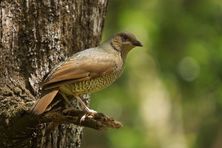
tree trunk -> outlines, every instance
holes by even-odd
[[[46,132],[46,124],[36,124],[39,126],[34,126],[36,123],[35,117],[26,115],[26,111],[28,111],[41,94],[40,83],[45,75],[57,64],[79,50],[97,46],[100,40],[107,7],[107,0],[23,0],[2,0],[0,4],[0,47],[1,51],[0,58],[0,131],[0,147],[54,147],[52,148],[63,147],[67,148],[70,147],[74,148],[80,146],[82,128],[73,124],[62,124],[58,126],[49,133]]]

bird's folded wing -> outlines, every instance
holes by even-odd
[[[62,64],[57,68],[52,71],[51,73],[46,79],[43,85],[43,86],[45,89],[49,89],[61,86],[61,85],[69,83],[73,83],[79,81],[87,80],[104,75],[107,73],[109,73],[115,70],[116,66],[116,63],[113,59],[109,58],[97,58],[96,57],[89,59],[90,58],[72,59],[71,59],[67,61]]]

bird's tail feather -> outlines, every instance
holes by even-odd
[[[54,98],[58,92],[59,90],[57,89],[55,89],[45,94],[35,103],[33,108],[32,109],[32,113],[38,115],[43,113],[51,102],[52,102]]]

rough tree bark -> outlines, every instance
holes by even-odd
[[[62,124],[58,126],[49,133],[45,132],[46,124],[36,124],[37,118],[27,114],[26,111],[28,111],[40,94],[40,83],[45,75],[57,64],[79,50],[95,46],[99,43],[104,22],[107,6],[107,0],[20,0],[0,0],[0,64],[0,147],[56,147],[70,147],[74,148],[80,146],[82,128],[73,124]]]

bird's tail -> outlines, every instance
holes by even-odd
[[[59,90],[57,89],[55,89],[43,95],[34,105],[31,112],[34,114],[38,115],[43,113],[51,102],[52,102],[54,98],[58,92]]]

